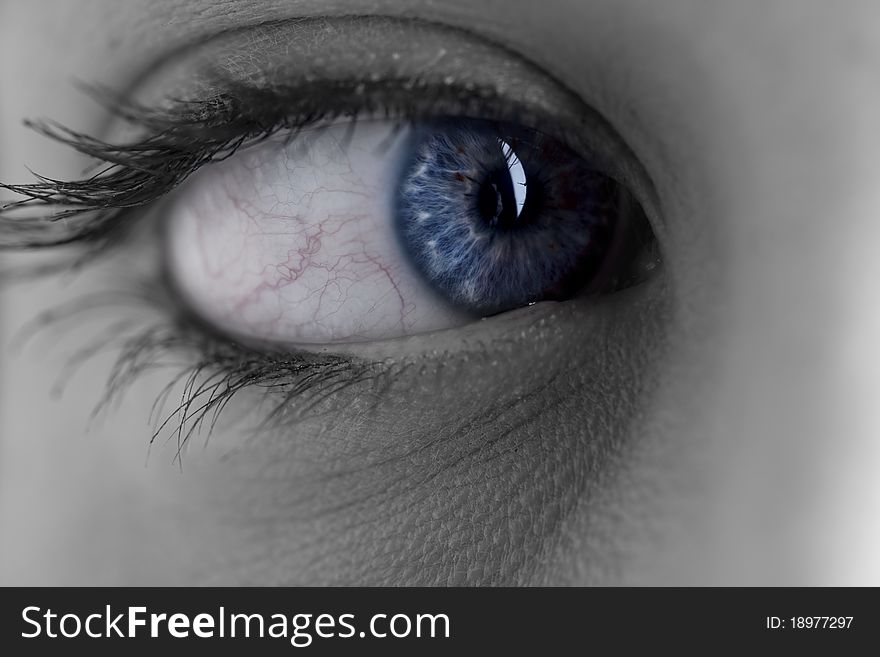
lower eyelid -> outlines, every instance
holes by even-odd
[[[563,353],[570,348],[570,338],[583,334],[603,338],[597,347],[601,352],[603,342],[607,341],[608,326],[627,316],[635,321],[644,311],[646,321],[664,305],[669,293],[665,272],[660,268],[649,279],[639,285],[606,297],[574,299],[562,302],[548,301],[535,304],[463,326],[418,335],[359,344],[325,346],[320,348],[321,353],[348,355],[356,359],[374,362],[407,362],[432,357],[466,358],[468,354],[480,355],[503,347],[514,352],[530,348],[530,344],[550,343]],[[626,349],[627,344],[621,344],[619,348]]]
[[[488,321],[481,339],[457,341],[451,334],[448,347],[437,344],[439,334],[411,337],[411,352],[401,350],[384,361],[374,380],[344,390],[318,404],[326,413],[302,416],[295,400],[279,412],[276,423],[254,449],[284,450],[286,464],[305,458],[314,464],[308,471],[327,472],[371,489],[373,483],[385,492],[399,484],[407,490],[418,485],[421,478],[434,483],[448,469],[460,484],[490,472],[489,462],[507,452],[514,462],[539,470],[551,462],[554,472],[598,468],[597,458],[625,438],[658,378],[651,373],[662,363],[669,296],[659,278],[620,294],[629,299],[596,304],[548,304],[543,321],[523,313],[505,334],[492,333]],[[365,416],[373,426],[385,426],[385,431],[367,444],[360,439]],[[406,462],[406,476],[397,465]]]

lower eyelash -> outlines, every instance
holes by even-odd
[[[204,432],[207,440],[227,405],[243,390],[254,388],[271,394],[271,405],[254,430],[259,431],[289,425],[310,415],[320,406],[328,406],[332,410],[340,393],[356,387],[359,394],[378,397],[389,380],[387,368],[381,364],[330,354],[257,352],[234,342],[207,335],[178,312],[159,301],[165,294],[154,285],[144,285],[136,289],[108,290],[81,295],[66,303],[41,313],[21,327],[12,340],[13,346],[21,348],[40,333],[73,321],[93,320],[104,308],[117,313],[127,305],[136,308],[153,307],[172,318],[147,325],[133,317],[116,321],[68,357],[52,387],[53,395],[61,395],[68,382],[86,362],[106,352],[118,352],[107,376],[103,394],[91,412],[92,421],[118,403],[140,377],[151,371],[174,368],[178,369],[154,400],[149,419],[154,428],[149,441],[151,445],[158,439],[177,440],[175,460],[180,461],[184,447],[193,437]],[[180,389],[180,399],[172,404],[170,400],[175,387]],[[184,360],[178,363],[167,357],[180,354]]]

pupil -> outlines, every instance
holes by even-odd
[[[517,217],[516,204],[512,184],[506,171],[499,174],[494,173],[487,176],[480,186],[477,196],[477,208],[480,216],[491,227],[509,228],[513,226]]]

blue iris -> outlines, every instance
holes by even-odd
[[[397,196],[397,219],[402,242],[416,267],[438,292],[455,305],[481,315],[489,315],[545,299],[565,299],[585,288],[607,257],[621,188],[560,142],[537,131],[485,121],[449,120],[424,124],[414,129]]]

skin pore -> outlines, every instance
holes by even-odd
[[[876,243],[880,237],[876,117],[880,110],[878,8],[851,2],[845,12],[821,2],[741,3],[670,0],[659,13],[648,0],[515,2],[172,0],[151,2],[20,0],[0,5],[3,100],[0,104],[0,181],[22,182],[30,169],[57,179],[79,178],[84,164],[73,152],[22,127],[22,118],[45,116],[90,134],[101,133],[107,114],[71,83],[78,80],[129,90],[157,60],[223,31],[304,15],[399,14],[462,26],[516,50],[549,71],[600,112],[627,142],[653,181],[659,209],[654,228],[665,260],[661,273],[644,285],[596,300],[540,304],[466,327],[363,347],[361,354],[385,363],[377,375],[329,397],[291,403],[271,430],[248,431],[270,407],[262,390],[246,390],[208,439],[194,438],[177,467],[175,440],[149,445],[151,405],[168,378],[161,371],[144,376],[100,422],[89,422],[114,359],[102,356],[89,360],[60,398],[51,394],[63,357],[118,319],[108,314],[16,346],[11,336],[36,313],[135,270],[142,253],[130,244],[99,272],[5,286],[0,301],[3,340],[0,398],[0,581],[10,584],[864,584],[878,582],[880,485],[875,475],[880,418],[873,399],[880,362]]]

